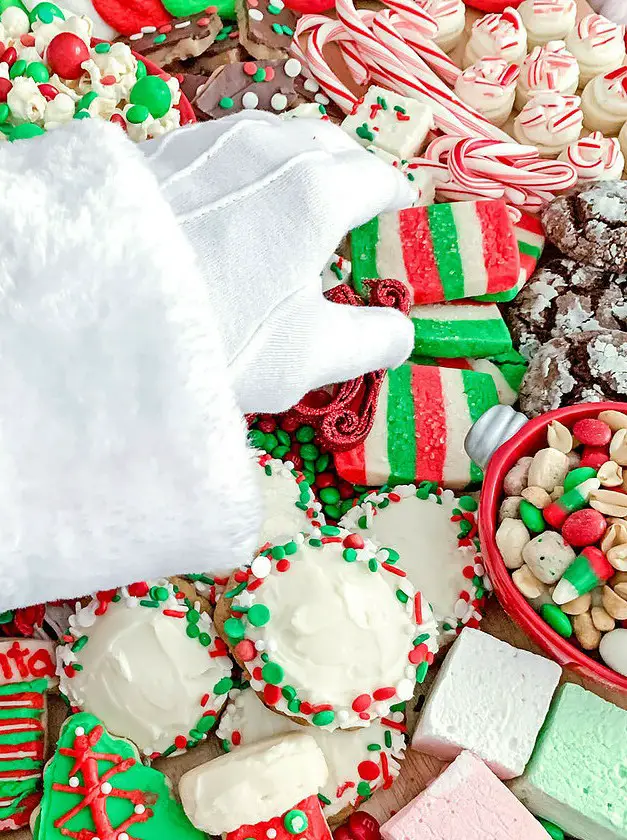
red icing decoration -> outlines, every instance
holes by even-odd
[[[379,765],[373,761],[367,760],[358,764],[358,773],[361,778],[367,781],[373,781],[378,778],[380,771]]]
[[[288,832],[283,822],[284,814],[267,821],[252,825],[245,825],[232,832],[224,835],[225,840],[246,840],[251,837],[255,840],[267,840],[267,832],[274,830],[276,834],[276,840],[294,840],[299,837],[303,840],[331,840],[331,833],[322,812],[319,799],[315,794],[293,805],[293,808],[304,812],[308,820],[307,831],[300,835],[295,835]]]
[[[55,667],[51,654],[52,645],[48,642],[42,642],[31,640],[15,640],[11,642],[4,639],[0,644],[0,684],[8,684],[45,677],[53,677],[55,673]]]
[[[154,26],[158,28],[167,25],[172,19],[159,0],[93,0],[93,7],[104,21],[121,34],[129,36],[140,32],[143,26]]]
[[[129,585],[128,588],[129,595],[136,597],[143,597],[149,593],[149,587],[147,583],[143,581],[139,581]]]
[[[266,684],[263,690],[264,698],[265,702],[271,705],[276,705],[279,701],[282,695],[280,687],[275,685]]]
[[[50,42],[46,50],[46,58],[53,73],[57,74],[63,79],[79,79],[84,72],[81,64],[89,59],[89,49],[83,40],[71,32],[62,32],[54,37]]]
[[[243,662],[252,661],[256,656],[256,651],[253,643],[249,640],[243,640],[235,646],[234,652],[236,657]]]
[[[377,689],[373,692],[373,696],[376,701],[384,701],[390,699],[395,696],[396,692],[394,687],[384,687]]]
[[[357,712],[362,712],[369,708],[372,702],[370,696],[367,694],[362,694],[355,698],[352,704],[352,709]]]
[[[93,748],[103,734],[103,726],[96,726],[88,735],[75,733],[73,748],[60,748],[58,753],[74,758],[75,762],[71,772],[71,777],[81,773],[83,781],[78,787],[56,783],[52,785],[53,790],[81,796],[81,801],[54,822],[55,827],[64,835],[80,840],[118,840],[121,833],[126,833],[133,824],[146,822],[153,814],[152,810],[146,806],[145,794],[139,790],[126,790],[113,788],[106,797],[101,794],[101,784],[108,782],[115,775],[126,771],[136,764],[135,758],[122,759],[119,755],[95,752]],[[125,799],[133,806],[141,805],[146,808],[140,815],[134,812],[116,828],[111,824],[106,807],[107,797],[117,797]],[[84,828],[79,831],[71,830],[63,827],[84,809],[89,809],[96,831]],[[112,766],[100,775],[98,761],[112,763]]]

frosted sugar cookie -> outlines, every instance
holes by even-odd
[[[600,74],[604,74],[621,66],[625,59],[624,27],[616,24],[599,14],[590,14],[579,21],[575,27],[566,38],[566,47],[577,59],[580,69],[580,87],[584,87],[591,79]]]
[[[584,117],[584,125],[591,130],[598,131],[608,137],[618,136],[619,132],[627,120],[627,67],[623,66],[603,75],[597,76],[586,85],[583,91],[581,99],[581,106]]]
[[[501,58],[510,63],[521,64],[527,52],[527,34],[519,13],[513,7],[507,7],[503,13],[499,14],[495,13],[486,15],[474,23],[463,57],[463,68],[467,67],[486,57],[494,57]]]
[[[474,108],[496,126],[502,126],[510,116],[514,103],[516,87],[520,72],[520,68],[515,64],[509,64],[502,58],[484,58],[469,67],[460,75],[455,84],[455,92],[462,101]]]
[[[579,81],[579,67],[576,59],[566,49],[564,41],[551,41],[542,47],[537,47],[527,56],[522,65],[516,93],[516,108],[520,110],[536,95],[540,92],[550,90],[563,95],[575,94]]]
[[[524,0],[517,8],[527,32],[528,44],[530,51],[537,46],[541,46],[553,40],[566,38],[575,26],[577,10],[575,0]]]

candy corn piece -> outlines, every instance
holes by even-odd
[[[518,282],[521,262],[514,230],[504,200],[483,200],[415,207],[377,217],[351,233],[352,265],[355,288],[362,294],[365,279],[395,279],[404,283],[412,294],[414,304],[436,303],[510,290]]]
[[[420,356],[437,356],[445,358],[458,358],[466,356],[481,358],[506,352],[512,348],[511,337],[497,306],[493,304],[466,303],[458,304],[454,303],[416,306],[411,309],[410,316],[413,322],[415,338],[414,353]]]
[[[571,490],[563,494],[560,498],[555,501],[550,503],[543,511],[544,518],[547,523],[554,528],[560,529],[566,519],[571,513],[581,510],[587,505],[589,497],[592,491],[600,488],[600,481],[595,478],[590,478],[575,487]]]
[[[534,272],[538,261],[543,251],[545,243],[544,230],[540,221],[537,217],[523,212],[520,221],[513,226],[518,245],[520,257],[520,271],[517,283],[510,290],[476,297],[476,300],[484,302],[507,302],[513,300]]]
[[[335,465],[340,477],[352,483],[362,485],[382,485],[388,482],[403,483],[428,480],[453,489],[461,489],[482,479],[480,468],[471,462],[464,449],[464,439],[473,423],[486,411],[498,402],[496,387],[490,376],[472,371],[408,363],[387,373],[382,385],[372,428],[363,444],[345,452],[335,453]]]
[[[575,559],[566,570],[555,588],[552,597],[556,604],[562,605],[594,589],[609,579],[615,572],[602,551],[594,547],[586,547]]]

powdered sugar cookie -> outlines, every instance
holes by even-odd
[[[576,26],[569,34],[566,39],[566,47],[577,59],[580,69],[580,87],[584,87],[591,79],[598,75],[607,73],[621,66],[626,56],[624,37],[624,27],[616,24],[599,14],[590,14],[578,22]]]
[[[520,68],[515,64],[509,64],[501,58],[485,58],[470,66],[460,75],[455,84],[455,92],[461,100],[475,109],[495,125],[500,126],[504,124],[510,116],[514,102],[517,82],[520,74]]]
[[[583,117],[578,96],[565,96],[549,91],[538,94],[528,102],[516,118],[513,133],[519,143],[536,146],[541,157],[556,157],[569,145],[579,139],[583,124]]]
[[[475,516],[477,502],[468,495],[457,499],[451,490],[442,490],[432,483],[425,482],[417,487],[413,484],[396,486],[391,492],[372,492],[343,517],[340,524],[387,548],[393,559],[399,557],[410,582],[429,601],[438,625],[440,644],[451,641],[464,625],[477,626],[480,619],[484,595],[491,587],[481,560]]]
[[[465,26],[465,5],[463,0],[418,0],[421,7],[435,19],[438,25],[438,32],[434,39],[435,43],[446,52],[452,51],[459,42]]]
[[[575,26],[577,9],[575,0],[524,0],[517,8],[527,32],[528,46],[530,50],[537,46],[541,46],[553,40],[560,40],[565,39]]]
[[[465,69],[479,60],[488,57],[498,57],[510,63],[521,64],[527,52],[527,35],[519,13],[511,7],[507,7],[502,14],[490,14],[486,15],[474,23],[463,57],[463,66]]]
[[[627,67],[623,66],[604,75],[598,76],[588,82],[582,94],[581,101],[581,106],[584,116],[584,124],[587,128],[600,132],[609,137],[617,136],[627,120]]]
[[[338,527],[322,526],[320,538],[298,535],[289,543],[262,552],[247,571],[235,573],[214,614],[217,628],[250,678],[251,685],[266,705],[299,721],[331,730],[357,728],[389,713],[390,707],[412,697],[416,680],[423,679],[437,649],[437,630],[429,604],[391,560],[387,551],[380,551],[369,541]]]
[[[341,822],[352,808],[356,807],[377,789],[389,787],[398,775],[405,747],[403,712],[397,709],[385,717],[357,730],[329,732],[314,727],[309,730],[323,753],[329,769],[329,778],[318,794],[326,819],[333,824]],[[234,690],[220,721],[217,733],[227,751],[282,734],[304,731],[302,727],[283,715],[277,715],[266,707],[250,687],[241,691]]]
[[[213,726],[233,684],[231,677],[232,664],[222,640],[217,638],[210,616],[195,610],[189,601],[165,579],[151,584],[143,582],[101,593],[70,619],[70,627],[57,651],[60,687],[73,708],[97,715],[113,733],[131,740],[147,759],[169,754],[198,744]]]
[[[534,48],[523,62],[516,92],[516,108],[520,110],[538,93],[542,91],[552,91],[564,95],[574,94],[578,88],[579,80],[579,67],[576,59],[566,49],[564,41],[550,41],[544,46]]]

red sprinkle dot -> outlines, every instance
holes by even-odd
[[[253,671],[252,675],[255,680],[261,681],[262,679],[262,671],[261,667],[258,666],[253,669]]]
[[[381,687],[383,688],[376,689],[373,693],[373,697],[375,701],[384,701],[390,699],[395,696],[397,690],[393,687]]]
[[[358,764],[358,773],[361,778],[367,781],[373,781],[378,778],[380,772],[380,768],[375,762],[367,760]]]
[[[360,549],[364,548],[365,543],[362,536],[358,534],[349,534],[344,540],[344,546],[347,548]]]
[[[232,734],[231,739],[234,746],[238,746],[241,742],[241,733],[236,730],[232,732]]]
[[[196,22],[199,27],[204,27],[208,26],[211,22],[211,18],[207,17],[202,17],[204,18],[199,18]]]
[[[313,708],[313,707],[309,702],[305,701],[304,700],[301,704],[300,710],[304,715],[308,715],[312,714]]]
[[[370,720],[370,714],[367,712],[360,712],[359,715],[360,719],[365,720]]]
[[[249,640],[243,640],[235,646],[234,651],[235,655],[240,661],[247,662],[254,660],[256,655],[256,651],[253,642]]]
[[[276,567],[277,572],[285,572],[289,570],[290,566],[290,562],[285,557],[277,562]]]
[[[136,597],[143,597],[149,593],[149,587],[147,583],[142,581],[143,582],[136,582],[128,586],[128,591],[131,596]]]
[[[465,566],[462,571],[463,576],[467,579],[472,579],[475,575],[474,569],[473,566],[468,565],[470,566]]]
[[[274,78],[275,74],[274,68],[268,65],[265,69],[265,81],[270,81]]]
[[[479,620],[473,617],[467,622],[465,626],[470,628],[474,628],[475,629],[479,627]]]
[[[249,61],[244,63],[243,68],[244,73],[251,76],[255,74],[257,70],[257,66],[256,66],[255,62]],[[261,429],[261,423],[260,426]]]
[[[264,698],[265,702],[271,705],[278,703],[282,695],[280,687],[275,685],[266,684],[263,690]]]
[[[585,446],[603,446],[608,445],[612,437],[612,432],[609,426],[605,423],[597,419],[589,418],[584,418],[575,423],[572,430],[573,435]]]
[[[234,580],[238,583],[243,583],[247,581],[248,577],[247,572],[240,570],[239,570],[235,572],[234,576]]]
[[[167,34],[172,31],[172,25],[170,24],[166,24],[160,27],[159,26],[158,32],[161,34]]]
[[[187,745],[187,738],[182,735],[177,735],[174,741],[174,745],[179,749],[185,749]]]
[[[421,644],[416,647],[409,653],[408,658],[411,663],[416,665],[421,663],[425,658],[428,649],[425,644]]]
[[[371,704],[371,699],[370,695],[366,694],[362,694],[356,697],[351,706],[354,711],[359,712],[365,711]]]

